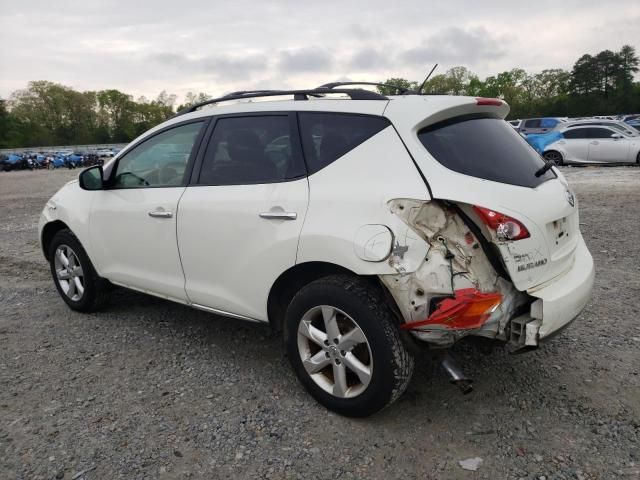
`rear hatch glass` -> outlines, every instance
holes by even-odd
[[[419,140],[432,156],[444,166],[459,173],[497,182],[520,186],[534,188],[548,180],[556,178],[555,173],[551,170],[536,178],[535,172],[544,166],[544,162],[538,153],[505,121],[498,118],[471,116],[463,116],[428,126],[418,132]]]

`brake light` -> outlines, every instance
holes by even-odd
[[[530,237],[530,233],[522,223],[515,219],[499,212],[479,206],[474,206],[473,208],[480,217],[485,225],[495,232],[499,240],[518,240]]]
[[[438,325],[443,326],[449,329],[460,330],[476,329],[482,326],[490,316],[498,307],[503,299],[501,293],[482,293],[473,288],[455,290],[455,297],[442,300],[437,307],[427,319],[419,321],[402,324],[401,328],[408,330],[415,329],[431,325]]]
[[[503,105],[503,101],[499,99],[493,98],[476,97],[476,104],[479,106],[501,106]]]

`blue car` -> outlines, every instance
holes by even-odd
[[[2,168],[4,171],[8,171],[17,169],[22,168],[23,160],[22,155],[11,153],[3,159],[2,164]]]

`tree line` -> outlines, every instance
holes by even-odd
[[[34,81],[29,83],[26,89],[14,91],[7,100],[0,99],[0,148],[81,144],[126,143],[145,131],[171,117],[177,110],[210,98],[207,94],[189,92],[181,105],[177,105],[177,96],[163,91],[153,100],[142,97],[134,100],[132,96],[114,89],[80,92],[66,86],[47,81]],[[539,116],[564,116],[568,117],[640,112],[640,82],[634,81],[640,62],[633,46],[625,45],[617,53],[606,49],[595,55],[585,54],[576,61],[571,71],[560,69],[548,69],[538,73],[529,73],[522,69],[516,68],[482,79],[462,65],[454,67],[429,79],[422,92],[429,93],[503,98],[511,107],[510,118],[522,118]],[[421,86],[418,82],[400,78],[390,78],[385,83],[416,90]],[[393,88],[379,87],[382,94],[394,94]]]
[[[560,69],[547,69],[535,74],[529,73],[519,67],[488,77],[483,80],[463,66],[454,67],[442,74],[436,75],[428,80],[423,89],[424,93],[479,96],[504,99],[511,107],[509,119],[543,116],[553,116],[572,117],[632,113],[640,113],[640,83],[633,80],[639,69],[639,59],[633,46],[625,45],[617,53],[606,49],[595,55],[585,54],[576,61],[571,71]],[[420,89],[420,82],[399,78],[389,78],[386,83],[414,90]],[[394,94],[394,88],[380,87],[379,91],[384,94]]]

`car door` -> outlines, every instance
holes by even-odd
[[[178,201],[184,191],[195,151],[206,121],[197,120],[166,128],[147,138],[120,157],[112,170],[104,190],[96,192],[97,197],[92,203],[89,232],[95,265],[102,275],[115,283],[185,303],[184,277],[178,252],[176,234],[176,217]]]
[[[588,161],[588,150],[589,144],[588,131],[588,127],[573,127],[562,132],[564,139],[559,141],[558,144],[561,145],[565,153],[565,161],[574,162],[584,162]]]
[[[591,127],[588,129],[589,139],[589,148],[588,157],[590,162],[623,162],[627,161],[629,154],[629,149],[630,143],[628,138],[624,137],[618,132],[612,129],[605,127]],[[611,136],[616,134],[617,138]]]
[[[189,299],[195,305],[233,316],[258,320],[267,320],[266,308],[269,291],[278,276],[296,263],[297,247],[308,204],[308,183],[294,115],[285,113],[219,117],[210,129],[209,140],[196,165],[191,181],[180,201],[178,209],[178,243],[186,280],[185,288]]]

